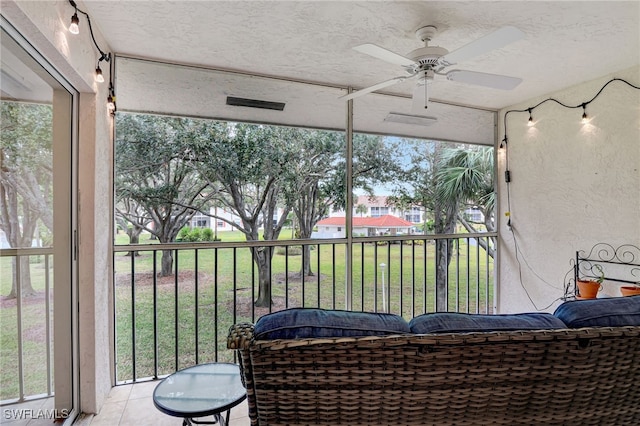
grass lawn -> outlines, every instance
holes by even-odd
[[[47,340],[45,292],[45,271],[44,256],[32,256],[30,265],[31,282],[36,294],[23,299],[21,310],[22,348],[23,355],[22,360],[24,380],[24,394],[29,395],[39,394],[47,392]],[[19,391],[18,322],[16,299],[9,299],[5,297],[11,292],[12,278],[12,259],[8,257],[1,257],[0,262],[0,329],[0,400],[4,400],[18,397]],[[50,304],[51,319],[53,317],[53,304]],[[52,282],[53,269],[49,269],[49,273]]]

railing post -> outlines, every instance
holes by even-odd
[[[345,177],[346,181],[346,205],[345,228],[347,243],[345,253],[345,304],[346,310],[352,310],[353,305],[352,296],[352,262],[353,238],[352,227],[353,205],[353,182],[351,178],[353,167],[353,99],[347,101],[346,151],[345,155],[346,165],[346,173]],[[350,87],[347,92],[350,93],[354,90]]]
[[[15,260],[16,298],[16,309],[18,348],[18,369],[19,391],[19,398],[22,402],[25,396],[24,391],[24,385],[23,354],[24,356],[22,325],[22,293],[21,270],[21,260],[20,256],[16,256]]]

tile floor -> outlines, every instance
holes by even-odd
[[[86,420],[81,422],[82,425],[99,426],[181,426],[183,419],[169,416],[161,412],[154,406],[152,398],[153,390],[160,381],[153,381],[139,384],[116,386],[111,391],[99,414],[93,417],[90,421]],[[28,409],[36,411],[40,409],[53,408],[53,398],[33,401],[17,405],[1,407],[3,412],[0,420],[0,424],[11,426],[35,426],[54,425],[51,420],[38,419],[6,420],[4,410],[18,409]],[[232,409],[230,416],[230,426],[249,426],[250,422],[247,413],[247,400]],[[211,420],[211,418],[205,418],[197,420]]]

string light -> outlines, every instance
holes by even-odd
[[[102,84],[105,80],[100,64],[100,63],[104,61],[110,64],[111,60],[111,53],[104,52],[99,46],[96,40],[93,32],[90,18],[88,14],[78,8],[74,0],[69,0],[70,5],[74,8],[74,13],[71,19],[71,24],[69,27],[69,31],[73,34],[79,34],[79,20],[78,13],[82,14],[86,17],[91,38],[93,43],[100,55],[98,59],[95,71],[95,81]],[[107,100],[107,107],[112,114],[114,114],[116,109],[115,102],[115,93],[113,87],[111,67],[110,69],[109,78],[109,94]]]
[[[102,71],[99,64],[100,64],[100,60],[95,71],[95,81],[99,83],[103,83],[104,81],[104,79]]]
[[[79,18],[76,11],[72,17],[71,18],[71,24],[70,24],[68,29],[70,33],[75,34],[79,34]]]
[[[101,51],[101,56],[98,60],[98,61],[95,73],[95,78],[96,82],[101,83],[105,81],[103,75],[102,71],[100,67],[100,62],[104,61],[109,62],[110,62],[111,58],[111,54],[110,53],[106,54],[105,53]]]
[[[116,109],[116,98],[112,82],[110,82],[109,87],[109,94],[107,98],[107,108],[109,111],[111,115],[115,115]]]
[[[637,86],[621,78],[613,78],[606,83],[596,94],[594,97],[587,101],[574,105],[568,105],[554,98],[548,98],[533,106],[520,110],[510,110],[505,113],[504,118],[505,135],[506,133],[506,120],[509,113],[518,112],[529,112],[528,126],[536,124],[533,120],[532,113],[536,108],[547,102],[553,102],[563,107],[570,109],[583,108],[583,113],[581,119],[582,123],[589,123],[589,117],[586,112],[586,107],[597,98],[608,85],[616,81],[619,81],[635,89],[640,90],[640,86]]]

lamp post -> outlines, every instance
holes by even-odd
[[[213,219],[215,220],[214,229],[214,241],[218,241],[218,219],[217,215],[218,211],[218,207],[216,205],[214,208],[214,217]]]
[[[386,314],[387,310],[386,298],[385,279],[385,270],[386,264],[384,263],[380,263],[381,277],[382,300],[383,306],[383,310]]]

